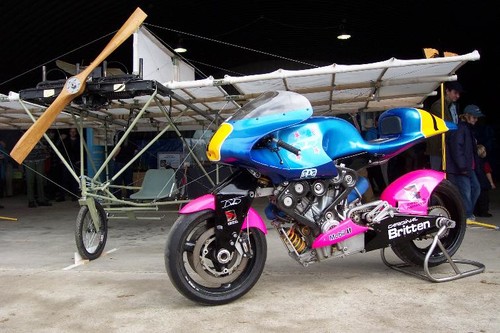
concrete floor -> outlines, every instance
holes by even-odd
[[[75,267],[74,225],[79,207],[77,202],[54,203],[52,207],[27,208],[25,197],[1,198],[0,240],[0,332],[234,332],[369,332],[500,332],[500,262],[498,258],[500,247],[500,234],[498,230],[469,226],[463,244],[455,257],[478,261],[487,266],[484,273],[449,282],[434,283],[395,271],[382,264],[379,251],[331,260],[304,268],[288,256],[275,230],[270,230],[268,237],[268,258],[262,278],[248,294],[231,304],[215,307],[197,305],[180,295],[171,284],[165,271],[163,257],[166,236],[177,214],[171,213],[157,221],[111,220],[105,254],[96,260]],[[480,220],[486,223],[500,225],[500,201],[497,189],[492,198],[494,217]],[[450,266],[441,265],[437,271],[450,271]],[[18,221],[10,221],[4,217],[15,217]]]

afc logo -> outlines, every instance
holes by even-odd
[[[306,169],[302,170],[300,178],[312,178],[316,177],[317,173],[317,169],[313,168],[314,169]]]

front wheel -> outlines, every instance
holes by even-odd
[[[245,255],[240,245],[230,254],[226,263],[221,263],[214,257],[216,243],[214,215],[214,211],[203,211],[192,214],[181,215],[170,230],[165,249],[165,264],[167,272],[172,283],[178,291],[188,298],[196,302],[209,305],[219,305],[228,303],[246,294],[257,282],[263,271],[267,255],[267,246],[265,236],[261,230],[254,228],[247,230],[242,230],[239,237],[244,239],[248,237],[252,255]]]
[[[100,256],[106,244],[108,228],[107,223],[107,217],[103,208],[99,202],[95,202],[97,221],[93,221],[89,207],[87,205],[81,206],[80,210],[77,216],[76,225],[75,239],[78,251],[82,258],[85,259],[94,260]]]
[[[436,215],[446,217],[456,222],[455,227],[447,229],[440,237],[440,240],[449,255],[452,256],[457,252],[463,240],[466,229],[466,224],[465,213],[460,194],[455,186],[445,178],[434,190],[429,201],[429,205],[428,215]],[[423,238],[410,241],[392,246],[392,249],[397,256],[406,263],[419,266],[423,266],[425,259],[433,239],[436,233],[431,233]],[[429,259],[428,264],[431,267],[439,265],[447,261],[446,257],[439,247],[436,247]]]

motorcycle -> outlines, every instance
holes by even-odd
[[[253,199],[267,197],[270,201],[264,212],[270,224],[276,229],[290,256],[303,266],[334,258],[381,249],[390,248],[405,263],[418,266],[437,266],[443,263],[459,249],[466,230],[466,222],[459,192],[445,177],[444,173],[432,170],[417,170],[409,172],[388,185],[377,200],[364,203],[363,194],[369,187],[368,180],[358,174],[360,169],[381,164],[427,138],[456,129],[455,125],[418,108],[396,108],[387,110],[379,116],[380,138],[367,142],[350,122],[338,117],[313,116],[312,104],[303,96],[294,92],[274,91],[265,93],[240,108],[218,128],[207,145],[207,155],[210,161],[234,167],[236,171],[206,194],[191,201],[179,210],[179,216],[169,232],[165,250],[165,265],[169,278],[178,291],[189,299],[202,304],[215,305],[228,303],[245,295],[257,282],[263,271],[267,254],[266,236],[268,232],[265,221],[252,206]],[[444,247],[438,247],[428,244],[437,236]]]

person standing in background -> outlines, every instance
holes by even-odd
[[[25,174],[27,187],[28,207],[30,208],[34,208],[38,206],[51,206],[46,197],[44,188],[45,182],[45,162],[48,157],[48,152],[44,143],[40,140],[31,151],[26,158],[24,162],[25,168]]]
[[[463,200],[467,219],[472,220],[476,220],[473,212],[476,202],[480,194],[480,185],[475,170],[479,164],[477,153],[477,142],[473,134],[472,126],[476,123],[478,118],[484,116],[478,106],[474,105],[469,105],[464,109],[464,113],[460,117],[457,130],[452,132],[447,138],[446,144],[447,154],[447,178],[458,188]]]
[[[54,198],[56,202],[65,201],[64,192],[65,192],[63,180],[63,176],[66,171],[67,173],[66,167],[61,161],[59,156],[56,153],[54,149],[50,149],[49,152],[50,168],[49,166],[48,177],[50,182],[48,187],[47,196],[50,200]],[[59,130],[49,130],[48,134],[55,146],[58,151],[64,154],[63,141],[67,135],[64,133],[60,133]]]
[[[0,197],[4,197],[6,181],[6,173],[8,160],[8,156],[9,156],[6,150],[6,144],[1,138],[0,141]],[[0,209],[5,207],[2,205],[0,205]]]
[[[492,175],[492,170],[490,165],[487,159],[487,152],[484,145],[478,144],[477,147],[478,161],[478,165],[476,169],[476,173],[480,186],[480,194],[476,203],[474,210],[474,214],[479,217],[490,217],[494,216],[489,212],[489,191],[496,188]]]
[[[460,97],[460,94],[464,92],[462,85],[456,81],[453,81],[444,83],[444,115],[443,120],[452,122],[458,124],[459,120],[458,113],[458,105],[457,103]],[[434,170],[441,171],[443,170],[442,155],[442,143],[441,134],[427,139],[426,142],[426,147],[425,154],[429,156],[430,168]],[[430,112],[437,117],[442,118],[442,114],[441,99],[438,99],[431,105]]]
[[[63,141],[63,150],[62,154],[66,157],[68,162],[77,175],[79,175],[82,164],[80,160],[80,137],[78,132],[76,128],[71,128],[68,133],[68,135]],[[66,191],[68,191],[71,195],[72,201],[76,201],[78,199],[80,191],[79,188],[79,184],[73,177],[68,170],[64,168],[63,175],[63,185]],[[60,197],[58,201],[63,201]]]
[[[122,144],[117,151],[113,158],[113,175],[116,175],[135,155],[136,151],[136,147],[127,138]],[[132,166],[130,166],[126,169],[115,179],[114,184],[124,186],[133,186],[133,170]],[[115,141],[115,145],[123,136],[125,132],[121,131],[116,134]],[[119,189],[115,189],[113,193],[117,198],[121,198],[121,188]],[[129,196],[133,193],[132,190],[126,189],[125,198],[129,198]]]
[[[478,142],[478,143],[484,146],[487,156],[484,161],[491,167],[492,171],[491,175],[498,175],[498,173],[495,173],[494,169],[499,166],[498,156],[500,152],[500,148],[498,145],[495,130],[494,123],[496,123],[487,117],[480,117],[474,127],[474,135]]]

